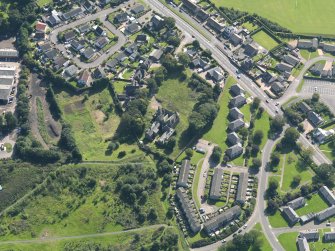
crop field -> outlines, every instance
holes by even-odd
[[[255,0],[251,1],[245,0],[211,0],[217,6],[232,7],[239,10],[257,14],[281,25],[282,26],[287,28],[296,33],[311,34],[335,35],[334,27],[335,23],[334,8],[335,10],[335,1],[329,0],[284,0],[279,1],[277,0]]]

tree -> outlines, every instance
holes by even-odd
[[[270,179],[269,182],[269,186],[267,190],[267,195],[271,198],[275,197],[277,194],[277,189],[279,186],[279,185],[278,181],[274,179]]]
[[[211,57],[212,53],[209,49],[207,49],[203,51],[202,56],[207,57]]]
[[[254,172],[258,172],[260,167],[261,167],[262,163],[262,161],[258,158],[254,158],[252,159],[252,163],[251,168],[254,170],[256,171]]]
[[[189,159],[193,156],[193,150],[191,148],[187,148],[185,151],[185,153]]]
[[[334,176],[335,168],[330,164],[320,164],[315,170],[315,171],[318,176],[320,181],[326,184],[326,185],[333,186],[335,181],[335,174]]]
[[[253,136],[253,140],[255,144],[260,145],[262,141],[264,134],[262,130],[256,130]]]
[[[178,59],[180,64],[185,68],[188,66],[191,61],[189,56],[185,53],[182,52],[178,54]]]
[[[165,17],[164,20],[166,26],[170,29],[174,28],[175,27],[175,23],[176,23],[175,19],[171,17]]]
[[[155,209],[153,208],[152,207],[149,211],[149,212],[147,216],[148,220],[153,221],[155,221],[157,219],[158,215]]]
[[[195,49],[196,49],[200,48],[200,44],[198,40],[193,40],[192,44]]]
[[[243,127],[239,129],[239,132],[242,137],[243,140],[246,140],[248,136],[248,129],[245,127]]]
[[[295,146],[297,141],[298,140],[300,136],[299,132],[295,128],[291,127],[285,131],[284,138],[283,137],[282,142],[285,146],[285,144],[292,146]]]
[[[280,132],[282,131],[285,124],[285,121],[283,117],[279,115],[276,115],[270,122],[270,128],[272,132]]]
[[[180,45],[180,41],[181,41],[179,37],[175,36],[172,36],[168,37],[166,41],[169,45],[173,45],[174,47],[178,47]]]
[[[13,128],[14,130],[17,124],[17,121],[15,117],[12,112],[8,112],[5,114],[6,128],[8,132],[9,132],[13,130]]]
[[[293,187],[297,187],[300,183],[302,178],[301,177],[300,175],[297,175],[293,177],[292,184]]]
[[[151,95],[153,95],[157,93],[158,91],[158,86],[156,80],[153,78],[149,78],[148,80],[147,78],[146,84],[147,82],[147,86]]]
[[[300,151],[300,153],[302,157],[306,163],[307,165],[311,165],[313,161],[312,158],[314,152],[313,148],[302,148]]]
[[[212,156],[211,154],[211,159],[214,163],[218,163],[220,161],[222,154],[222,149],[220,147],[216,146],[213,149]]]
[[[255,110],[259,108],[261,101],[258,97],[256,97],[253,99],[252,106],[251,107]]]
[[[314,103],[317,103],[319,101],[320,97],[321,96],[317,93],[313,93],[311,101]]]
[[[280,161],[280,153],[276,151],[275,151],[271,154],[270,159],[272,167],[273,166],[278,166],[278,165]]]

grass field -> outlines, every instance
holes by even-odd
[[[296,210],[296,213],[300,216],[307,215],[305,214],[313,212],[315,213],[319,212],[322,210],[327,208],[328,206],[324,200],[317,194],[314,194],[311,199],[306,201],[306,205],[305,206],[301,208]]]
[[[260,251],[272,251],[272,248],[266,237],[263,232],[261,227],[260,223],[257,223],[252,230],[258,231],[260,234],[260,238],[262,242],[262,245]],[[253,251],[252,247],[251,249],[248,250]]]
[[[44,111],[42,101],[37,96],[36,101],[36,108],[38,124],[38,129],[40,134],[44,141],[44,142],[48,144],[50,141],[51,140],[47,130],[47,127],[45,121]]]
[[[270,224],[273,228],[289,227],[288,226],[288,225],[284,218],[281,215],[278,209],[277,212],[275,214],[268,217]]]
[[[296,251],[297,249],[296,243],[296,239],[299,233],[297,232],[292,232],[288,233],[285,233],[278,236],[278,239],[280,243],[284,249],[284,250],[291,251]]]
[[[256,13],[289,29],[294,32],[308,34],[324,34],[335,35],[335,32],[333,28],[335,24],[335,18],[333,11],[335,8],[335,1],[329,0],[298,0],[294,1],[290,0],[283,0],[279,1],[275,0],[256,0],[252,1],[240,0],[212,0],[212,2],[218,6],[232,7],[234,8],[252,13]]]
[[[252,37],[255,41],[256,42],[267,50],[271,50],[272,49],[278,45],[278,43],[265,32],[262,30],[252,36]]]
[[[45,5],[49,4],[53,2],[53,0],[37,0],[36,2],[38,6],[43,7]]]

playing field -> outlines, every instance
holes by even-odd
[[[217,6],[234,7],[234,8],[252,13],[256,13],[289,29],[294,32],[308,34],[308,33],[319,34],[335,35],[334,24],[335,26],[335,17],[334,13],[335,5],[335,1],[331,0],[276,0],[212,0]]]

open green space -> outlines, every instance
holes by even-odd
[[[195,201],[196,204],[199,209],[201,206],[201,204],[197,195],[199,180],[202,167],[203,161],[204,160],[200,161],[198,167],[197,165],[196,171],[194,177],[192,189],[192,194],[194,195]]]
[[[289,29],[294,32],[306,34],[314,34],[335,35],[333,27],[335,24],[335,18],[333,11],[335,8],[335,2],[331,0],[298,0],[294,1],[290,0],[283,0],[279,1],[275,0],[256,0],[252,1],[240,0],[210,0],[217,6],[231,7],[242,11],[246,11],[250,13],[255,13],[270,20],[279,24],[284,27]]]
[[[270,50],[274,48],[279,44],[265,32],[262,30],[253,35],[252,37],[255,41],[256,42],[267,50]]]
[[[121,144],[119,148],[112,153],[107,152],[107,148],[109,143],[108,139],[114,136],[120,122],[120,117],[115,114],[113,102],[112,98],[107,88],[103,88],[105,89],[90,93],[86,101],[84,95],[73,95],[65,91],[58,92],[56,95],[57,100],[63,112],[63,119],[72,126],[72,130],[79,149],[83,156],[83,160],[103,160],[120,161],[126,158],[140,158],[144,156],[143,154],[136,145]],[[121,160],[118,156],[121,151],[125,151],[126,153],[125,157]]]
[[[284,249],[284,250],[295,251],[297,250],[296,241],[296,239],[299,233],[297,232],[288,232],[290,233],[285,233],[278,236],[278,239],[280,243]]]
[[[330,142],[323,144],[319,145],[320,150],[330,159],[335,159],[335,148],[331,142]]]
[[[257,223],[253,228],[252,230],[257,231],[260,233],[260,237],[262,244],[260,251],[272,251],[272,248],[266,237],[263,232],[261,227],[260,223]],[[254,249],[251,249],[253,248],[249,249],[251,251]]]
[[[124,87],[129,83],[125,81],[114,81],[113,84],[115,91],[117,94],[121,94],[124,93]]]
[[[2,233],[0,240],[27,239],[45,237],[68,236],[106,232],[113,232],[131,228],[136,228],[164,222],[165,216],[165,211],[160,200],[161,194],[158,183],[155,189],[152,185],[153,180],[149,173],[155,174],[155,169],[152,164],[134,165],[101,165],[83,164],[77,165],[63,166],[47,178],[46,182],[23,201],[9,210],[7,214],[2,218]],[[136,198],[129,198],[122,195],[123,187],[118,181],[127,182],[134,182],[132,187],[136,186],[137,192]],[[141,207],[140,212],[136,211],[134,207],[135,203]],[[151,209],[155,211],[156,216],[152,218],[150,213]]]
[[[38,6],[42,7],[51,3],[53,3],[53,0],[37,0],[36,2]]]
[[[299,51],[301,55],[304,59],[309,60],[319,56],[318,52],[316,51],[311,51],[302,49],[302,50]]]
[[[45,122],[44,110],[42,102],[40,99],[40,98],[37,97],[36,100],[36,109],[38,125],[38,129],[41,136],[44,141],[44,142],[48,144],[50,142],[50,138],[47,130],[47,126]]]
[[[175,158],[182,148],[188,143],[190,139],[183,132],[187,129],[189,125],[188,118],[192,111],[194,105],[197,101],[199,94],[192,90],[187,86],[187,80],[182,81],[176,77],[171,77],[164,81],[161,85],[157,94],[156,95],[156,99],[161,103],[162,107],[167,109],[171,111],[175,111],[179,113],[180,117],[180,121],[176,128],[176,136],[177,142],[173,152],[171,156]],[[190,72],[187,72],[188,76],[190,76]]]
[[[257,25],[253,23],[248,21],[248,22],[243,23],[242,26],[247,29],[251,32],[257,29],[258,29],[258,25]]]
[[[320,194],[314,194],[311,199],[307,200],[305,206],[301,208],[296,210],[296,213],[300,216],[305,215],[308,213],[314,212],[315,213],[319,212],[328,207],[327,203],[318,195]]]

